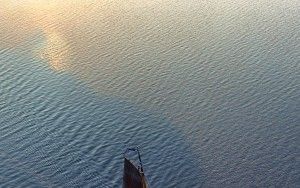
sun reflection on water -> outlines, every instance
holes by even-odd
[[[40,57],[43,59],[47,60],[51,68],[56,71],[62,71],[66,70],[67,66],[68,57],[69,51],[67,42],[64,39],[59,33],[54,30],[52,31],[45,30],[44,32],[45,40],[45,45],[41,48],[40,53]]]
[[[54,71],[64,71],[67,69],[70,59],[70,44],[65,35],[65,31],[73,27],[69,24],[68,20],[74,17],[77,17],[82,14],[87,10],[89,10],[89,5],[93,5],[93,0],[81,1],[73,1],[65,0],[67,1],[53,0],[16,0],[10,1],[4,0],[0,2],[0,18],[3,17],[3,20],[0,19],[0,23],[6,27],[0,28],[0,44],[7,48],[15,48],[29,42],[28,40],[32,40],[32,36],[39,37],[37,32],[41,31],[41,36],[43,40],[38,44],[33,47],[33,49],[25,49],[33,52],[33,55],[46,61]],[[15,28],[13,29],[5,30],[5,28]],[[8,36],[19,36],[17,37],[6,37]]]

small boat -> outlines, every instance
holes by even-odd
[[[125,152],[124,153],[124,163],[123,182],[123,188],[149,188],[144,172],[142,163],[139,150],[138,151],[138,147],[134,148],[127,148]]]

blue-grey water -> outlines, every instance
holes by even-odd
[[[150,187],[158,188],[163,187],[300,187],[300,5],[300,0],[125,0],[86,0],[82,1],[60,0],[0,0],[0,187],[122,187],[122,153],[128,146],[139,146]]]

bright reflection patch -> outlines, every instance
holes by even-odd
[[[68,45],[60,34],[54,31],[44,31],[44,34],[46,38],[45,45],[41,50],[41,58],[47,60],[52,69],[56,71],[62,71],[66,69],[68,54],[69,50],[68,49]]]

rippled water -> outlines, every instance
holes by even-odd
[[[253,1],[239,0],[152,0],[128,0],[124,1],[100,0],[70,1],[24,0],[15,1],[0,0],[0,187],[120,187],[123,167],[122,153],[126,147],[139,145],[146,174],[152,187],[296,187],[300,185],[299,139],[300,131],[300,0]]]

